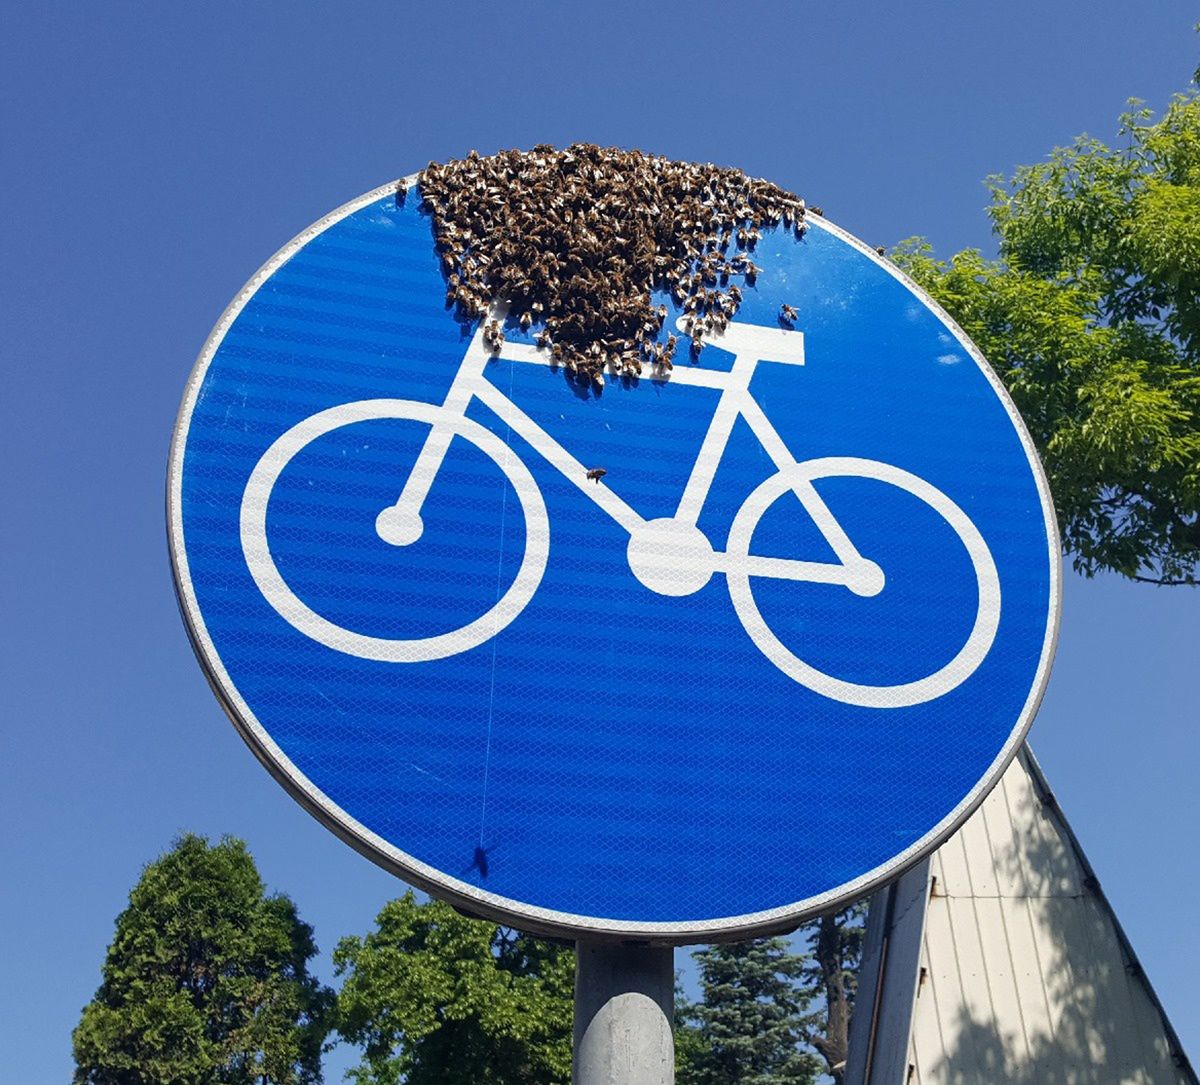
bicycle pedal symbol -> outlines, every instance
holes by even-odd
[[[589,478],[589,470],[485,377],[491,354],[483,342],[481,321],[442,404],[400,399],[368,399],[337,405],[302,420],[275,440],[254,467],[244,491],[240,511],[240,539],[248,567],[261,593],[280,616],[302,634],[331,649],[378,662],[415,663],[453,656],[483,644],[510,624],[533,598],[543,578],[550,550],[551,529],[545,502],[532,473],[505,441],[466,415],[471,402],[480,401],[629,535],[626,556],[631,574],[649,590],[664,596],[686,596],[702,590],[717,573],[725,576],[734,610],[753,643],[785,675],[819,694],[850,705],[880,708],[906,707],[937,699],[963,683],[988,655],[999,625],[1001,592],[995,562],[981,534],[964,511],[939,489],[912,473],[880,461],[846,456],[796,461],[749,389],[759,362],[804,365],[803,332],[736,322],[709,341],[735,356],[727,371],[678,367],[668,380],[717,390],[720,398],[673,516],[648,520],[640,516],[601,478]],[[428,433],[396,501],[379,511],[374,527],[380,539],[399,549],[416,543],[424,534],[423,507],[455,437],[474,445],[505,475],[518,499],[525,525],[525,547],[515,579],[492,605],[471,622],[447,633],[409,639],[372,636],[348,629],[322,616],[300,599],[279,570],[267,541],[267,510],[272,491],[288,463],[315,440],[349,425],[388,418],[428,425]],[[886,590],[887,572],[859,551],[813,485],[828,478],[862,478],[893,486],[923,502],[949,525],[968,555],[977,587],[977,611],[965,643],[949,661],[918,680],[890,685],[856,684],[821,671],[786,647],[764,620],[752,585],[773,580],[827,584],[867,598]],[[750,493],[732,520],[725,552],[717,549],[697,525],[737,418],[745,420],[777,470]],[[755,530],[767,510],[786,494],[794,495],[837,559],[829,563],[752,554]],[[549,352],[520,343],[505,343],[501,357],[512,362],[549,366]]]

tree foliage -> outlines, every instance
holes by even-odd
[[[920,241],[905,242],[894,254],[895,261],[941,303],[979,346],[1009,388],[1046,465],[1064,543],[1080,573],[1112,572],[1161,584],[1196,584],[1200,567],[1200,96],[1182,94],[1157,121],[1140,107],[1122,117],[1118,148],[1084,136],[1038,165],[1019,168],[1010,180],[992,178],[990,213],[1001,251],[993,261],[970,249],[942,262]]]
[[[334,954],[335,968],[345,979],[339,998],[337,1029],[345,1040],[364,1049],[362,1061],[349,1075],[360,1085],[519,1085],[547,1085],[570,1082],[573,1011],[574,957],[571,951],[486,922],[466,918],[441,901],[419,902],[411,892],[385,905],[371,934],[343,939]]]
[[[265,896],[263,883],[243,841],[227,838],[214,845],[195,835],[181,837],[171,850],[145,868],[120,917],[103,968],[103,981],[73,1034],[77,1085],[240,1085],[266,1081],[283,1085],[320,1083],[320,1055],[332,994],[308,974],[307,965],[316,952],[311,928],[300,920],[292,901],[283,895]]]
[[[681,1003],[677,1009],[677,1064],[679,1085],[808,1085],[816,1080],[818,1061],[800,1046],[810,1025],[810,1006],[815,990],[804,983],[805,959],[789,951],[787,940],[777,937],[704,947],[693,954],[699,968],[702,1001],[694,1004]]]

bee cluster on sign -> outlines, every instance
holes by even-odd
[[[764,229],[782,224],[800,237],[805,231],[806,202],[776,186],[735,169],[576,143],[563,150],[540,144],[527,153],[515,150],[427,165],[418,178],[422,206],[431,213],[436,245],[447,281],[447,302],[466,320],[485,318],[496,301],[507,306],[507,318],[527,330],[538,324],[538,344],[580,381],[602,386],[605,372],[628,378],[640,376],[648,365],[659,374],[671,370],[678,343],[675,334],[663,334],[668,307],[653,302],[654,291],[668,292],[682,311],[694,358],[702,349],[705,336],[722,332],[742,303],[742,285],[753,286],[759,269],[751,257]],[[505,339],[501,322],[489,318],[482,331],[487,348],[498,353]]]

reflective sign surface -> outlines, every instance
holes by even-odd
[[[1058,559],[1049,500],[1029,443],[999,385],[955,328],[876,254],[817,218],[804,238],[767,232],[754,255],[762,270],[729,329],[690,364],[684,348],[673,371],[584,389],[515,327],[497,358],[444,307],[445,285],[420,202],[378,190],[331,215],[271,260],[231,307],[202,352],[183,404],[171,462],[170,521],[177,586],[196,649],[240,731],[281,781],[341,836],[408,879],[480,913],[542,930],[620,932],[667,939],[767,930],[860,894],[939,842],[979,801],[1018,745],[1046,681],[1057,615]],[[665,322],[687,345],[674,308]]]

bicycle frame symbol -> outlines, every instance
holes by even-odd
[[[927,481],[888,463],[853,457],[825,457],[797,462],[751,393],[750,384],[759,361],[803,366],[804,340],[802,332],[735,322],[709,341],[735,355],[728,371],[678,367],[669,374],[670,382],[718,390],[720,398],[673,517],[645,520],[603,481],[588,481],[587,468],[485,377],[486,364],[493,357],[482,341],[482,320],[441,405],[401,399],[363,399],[322,410],[288,429],[262,455],[245,486],[240,513],[240,539],[249,570],[267,602],[295,629],[328,648],[370,660],[409,663],[440,659],[470,650],[495,636],[521,613],[541,584],[550,550],[550,524],[544,500],[531,472],[503,439],[465,415],[473,399],[481,402],[628,533],[627,561],[634,577],[649,590],[665,596],[685,596],[701,590],[716,572],[725,575],[735,613],[753,642],[780,671],[819,694],[847,704],[879,708],[899,708],[926,702],[950,692],[973,674],[991,648],[999,623],[1001,593],[995,562],[978,529],[958,505]],[[273,488],[289,462],[313,441],[344,426],[380,419],[415,421],[431,428],[395,503],[380,511],[375,526],[381,540],[399,548],[414,544],[423,534],[422,508],[455,437],[475,445],[509,479],[525,520],[525,550],[513,582],[482,615],[457,630],[415,639],[379,638],[350,630],[318,614],[295,594],[276,565],[267,541],[267,508]],[[967,550],[977,586],[977,612],[967,640],[952,659],[921,679],[894,685],[862,685],[824,673],[791,652],[768,626],[753,595],[752,582],[776,579],[828,584],[868,598],[884,590],[887,577],[878,564],[860,554],[813,484],[834,477],[864,478],[892,485],[922,501],[944,519]],[[777,470],[751,492],[733,519],[725,552],[716,550],[697,524],[737,418],[744,418]],[[795,496],[838,560],[815,562],[751,554],[754,531],[768,507],[787,493]],[[550,366],[547,350],[506,342],[500,356],[511,362]]]

